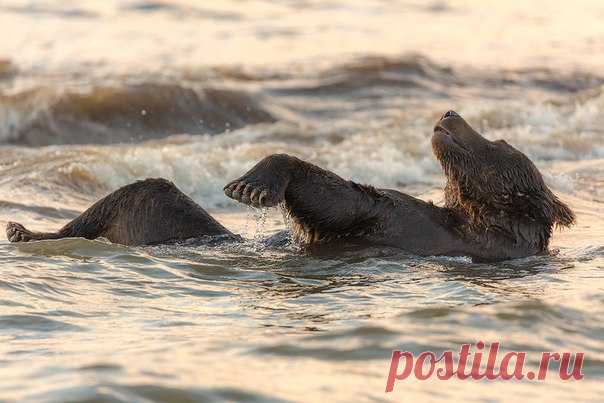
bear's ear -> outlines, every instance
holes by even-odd
[[[555,195],[553,199],[553,204],[554,222],[557,226],[562,227],[569,227],[575,223],[575,215],[573,211],[564,203],[559,200]]]

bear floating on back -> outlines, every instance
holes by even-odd
[[[261,208],[280,205],[291,219],[291,238],[309,250],[325,245],[333,249],[342,244],[391,246],[419,255],[469,256],[476,261],[496,261],[547,253],[554,226],[566,227],[572,225],[575,219],[573,212],[550,191],[536,167],[526,156],[502,140],[490,142],[474,130],[456,112],[448,111],[436,124],[432,138],[433,150],[446,175],[445,205],[440,207],[395,190],[374,188],[343,179],[334,173],[286,154],[277,154],[266,157],[243,176],[227,184],[224,189],[226,195],[242,203]],[[238,241],[242,239],[220,224],[203,209],[170,182],[163,179],[146,179],[126,186],[101,199],[81,215],[56,232],[44,233],[29,231],[20,224],[8,222],[7,237],[12,242],[73,237],[97,238],[104,237],[113,242],[131,245],[171,243],[198,238],[214,237],[223,241]]]

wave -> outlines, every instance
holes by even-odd
[[[37,315],[4,315],[0,317],[0,325],[4,329],[16,329],[22,331],[43,331],[47,332],[58,331],[81,331],[84,329],[79,326],[47,318]]]
[[[401,102],[415,102],[414,108],[434,109],[426,105],[418,105],[426,100],[445,109],[469,97],[477,96],[483,99],[474,108],[484,105],[484,101],[525,100],[518,113],[511,108],[506,108],[503,113],[515,119],[526,110],[526,101],[535,95],[557,109],[561,98],[576,93],[576,103],[584,103],[584,97],[604,85],[604,79],[596,74],[581,72],[566,73],[545,69],[535,69],[491,71],[442,65],[420,54],[410,54],[397,57],[366,56],[335,64],[320,66],[298,65],[278,68],[233,66],[220,66],[202,70],[186,69],[169,73],[170,78],[150,76],[135,84],[132,77],[107,77],[98,79],[99,84],[82,86],[81,75],[64,79],[66,87],[58,88],[43,77],[29,77],[24,73],[18,73],[17,80],[40,82],[31,89],[0,93],[0,143],[33,146],[69,144],[99,144],[128,143],[162,138],[175,134],[215,134],[238,129],[251,124],[276,122],[280,119],[306,125],[305,117],[317,122],[343,120],[364,123],[401,108]],[[0,63],[0,77],[17,75],[17,69],[10,62]],[[502,115],[498,112],[486,120],[495,121]]]
[[[398,57],[372,56],[360,57],[324,68],[316,69],[306,66],[296,69],[297,76],[289,76],[293,84],[273,89],[275,93],[294,95],[336,95],[380,88],[388,88],[397,91],[418,89],[422,91],[406,91],[407,95],[447,96],[461,88],[465,89],[498,91],[514,88],[527,90],[538,89],[554,93],[575,93],[603,85],[604,77],[597,74],[583,71],[574,71],[566,72],[545,68],[505,69],[478,69],[470,66],[456,67],[441,64],[421,54],[406,54]],[[271,76],[283,79],[288,76],[274,72]]]
[[[379,56],[370,56],[359,58],[319,71],[305,78],[311,82],[274,89],[275,93],[298,95],[332,95],[343,94],[366,89],[386,87],[400,89],[423,89],[430,95],[432,88],[429,82],[445,82],[453,78],[453,73],[451,68],[439,65],[422,55],[407,55],[397,58],[390,58]]]
[[[217,208],[231,208],[234,204],[223,196],[222,187],[228,180],[239,176],[260,159],[272,153],[284,152],[296,155],[333,171],[346,178],[383,187],[401,188],[413,193],[426,193],[442,186],[443,174],[429,147],[432,125],[438,115],[430,109],[426,112],[414,111],[384,117],[380,120],[338,119],[334,125],[323,121],[318,124],[281,121],[269,124],[247,126],[218,136],[206,135],[179,135],[135,144],[45,147],[41,148],[3,147],[0,151],[0,193],[0,209],[58,219],[69,217],[106,193],[133,181],[148,177],[164,177],[171,180],[202,205]],[[591,96],[571,97],[558,105],[543,102],[505,101],[505,109],[501,101],[463,102],[456,107],[468,121],[491,139],[502,138],[528,155],[541,169],[547,182],[556,189],[570,194],[592,188],[599,179],[604,155],[604,143],[600,128],[604,126],[604,95],[595,91]],[[31,206],[27,203],[33,196],[36,201]],[[599,195],[598,191],[590,190],[591,194]]]
[[[96,86],[86,90],[58,90],[42,87],[10,95],[0,95],[0,143],[39,146],[57,144],[104,144],[137,141],[164,137],[170,134],[181,133],[198,134],[219,133],[256,123],[276,121],[254,96],[242,91],[214,88],[197,89],[174,83],[143,83],[130,85],[110,86]]]
[[[31,394],[26,396],[33,401],[70,401],[93,402],[106,402],[110,401],[116,403],[138,401],[148,401],[160,403],[167,403],[176,401],[185,402],[209,402],[232,401],[283,403],[288,401],[268,394],[264,394],[245,389],[232,387],[214,387],[202,388],[190,386],[176,387],[172,385],[164,379],[159,379],[160,384],[120,384],[103,382],[87,384],[83,386],[66,386],[56,387],[41,394]],[[102,364],[93,365],[90,369],[84,368],[83,371],[100,371],[106,372],[113,371],[118,372],[124,368],[113,364]],[[147,376],[152,375],[159,376],[151,372],[147,372]]]
[[[6,59],[1,59],[0,57],[0,80],[3,80],[12,78],[16,75],[18,71],[16,67],[10,60]]]

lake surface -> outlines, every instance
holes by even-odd
[[[289,401],[601,401],[604,372],[604,86],[604,6],[597,0],[572,4],[556,1],[510,2],[482,1],[162,1],[8,1],[0,4],[0,144],[0,227],[10,219],[37,230],[55,230],[107,193],[135,180],[150,177],[167,177],[231,229],[246,236],[245,244],[210,247],[164,246],[135,248],[79,238],[11,245],[2,233],[0,246],[0,401],[91,402]],[[577,212],[578,221],[570,230],[554,232],[551,255],[490,264],[474,264],[465,258],[419,257],[392,250],[357,251],[334,257],[309,256],[292,247],[266,249],[259,240],[285,227],[279,211],[253,211],[223,196],[222,187],[268,154],[287,151],[353,180],[396,189],[441,204],[444,178],[429,145],[433,124],[448,109],[454,109],[490,139],[504,139],[533,159],[550,187]],[[562,381],[551,375],[546,381],[399,381],[391,394],[384,394],[392,350],[441,352],[479,341],[499,342],[506,351],[527,351],[531,367],[536,367],[542,351],[585,352],[584,380]]]

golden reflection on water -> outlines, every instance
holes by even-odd
[[[251,243],[235,249],[128,248],[99,241],[69,240],[21,245],[0,244],[0,399],[99,401],[112,398],[128,401],[229,400],[356,401],[395,400],[522,401],[599,400],[604,359],[602,326],[604,278],[601,176],[604,159],[541,162],[544,172],[569,175],[577,187],[563,196],[578,211],[578,225],[569,231],[555,233],[552,245],[560,254],[492,265],[474,265],[463,259],[415,258],[399,254],[370,258],[353,255],[335,258],[302,256],[294,250],[269,251]],[[141,72],[182,73],[191,79],[203,66],[260,70],[278,65],[300,77],[351,56],[420,54],[447,66],[469,66],[497,71],[510,68],[599,71],[604,62],[604,6],[601,1],[303,1],[299,2],[235,1],[206,2],[172,1],[155,11],[123,8],[118,2],[27,2],[38,9],[28,13],[24,2],[8,0],[0,14],[0,37],[0,57],[9,59],[25,73],[7,92],[31,85],[49,85],[71,71],[76,78],[136,76]],[[209,163],[229,157],[250,160],[286,146],[315,158],[333,159],[343,170],[355,165],[348,160],[371,158],[367,150],[385,142],[384,153],[402,140],[379,132],[370,121],[357,138],[336,148],[311,145],[274,141],[252,135],[215,140],[213,153],[182,138],[134,147],[64,147],[17,150],[3,145],[0,155],[7,162],[2,181],[28,173],[39,159],[45,166],[0,196],[16,203],[3,205],[0,227],[9,219],[27,219],[39,229],[52,229],[91,202],[93,198],[124,178],[186,172],[184,184],[209,178],[218,182],[244,167],[235,163],[210,170]],[[537,353],[543,349],[587,352],[586,379],[580,382],[519,382],[403,381],[390,396],[383,393],[392,349],[429,350],[458,349],[461,343],[480,340]],[[404,112],[421,120],[395,116],[395,131],[407,134],[399,124],[423,131],[448,103],[457,102],[473,112],[486,101],[481,94],[460,91],[457,97],[405,104]],[[42,182],[46,174],[73,170],[72,180],[99,179],[78,167],[95,165],[98,176],[119,177],[99,184],[85,197],[52,193],[55,184]],[[214,215],[229,228],[253,238],[255,230],[244,213],[220,210]],[[573,114],[581,133],[599,136],[598,97],[586,114]],[[424,144],[411,137],[397,145],[412,162],[399,161],[393,170],[412,163],[423,164]],[[558,110],[539,92],[537,117],[524,125],[564,115],[564,103]],[[541,143],[530,143],[532,132],[500,124],[494,131],[540,149]],[[543,124],[537,128],[550,134],[546,140],[572,148],[562,140],[574,126],[559,133]],[[99,162],[124,153],[128,163],[112,171]],[[284,225],[278,215],[270,215],[262,232],[272,231]],[[494,117],[504,108],[516,113],[506,98],[492,108]],[[358,146],[347,160],[334,158],[348,146]],[[423,182],[416,187],[438,200],[438,192]],[[592,144],[587,137],[576,149],[588,154]],[[346,113],[374,101],[360,98]],[[285,138],[290,126],[269,132]],[[50,207],[46,213],[26,207],[38,204]],[[40,181],[45,192],[27,193]],[[314,133],[322,125],[301,121]],[[79,15],[65,15],[64,9],[81,10]],[[565,103],[573,104],[575,99],[564,92]],[[489,117],[476,111],[477,120]]]
[[[61,19],[60,15],[40,12],[34,25],[28,23],[30,17],[23,13],[5,14],[0,29],[0,35],[14,39],[0,42],[0,54],[27,66],[42,61],[58,68],[67,67],[75,61],[93,63],[110,62],[114,71],[153,70],[167,66],[233,65],[276,65],[294,62],[315,64],[334,61],[343,56],[365,54],[396,55],[406,52],[418,52],[447,64],[489,67],[556,67],[594,69],[602,66],[604,50],[604,12],[600,0],[584,0],[577,3],[553,0],[517,1],[477,0],[425,1],[326,1],[282,2],[246,1],[244,5],[235,0],[214,2],[202,5],[194,1],[170,1],[171,6],[156,12],[138,12],[117,2],[90,1],[74,3],[76,9],[86,10],[91,15]],[[62,10],[58,4],[48,1],[50,9]],[[13,9],[23,7],[23,2],[13,0]],[[126,40],[129,46],[121,46]]]

